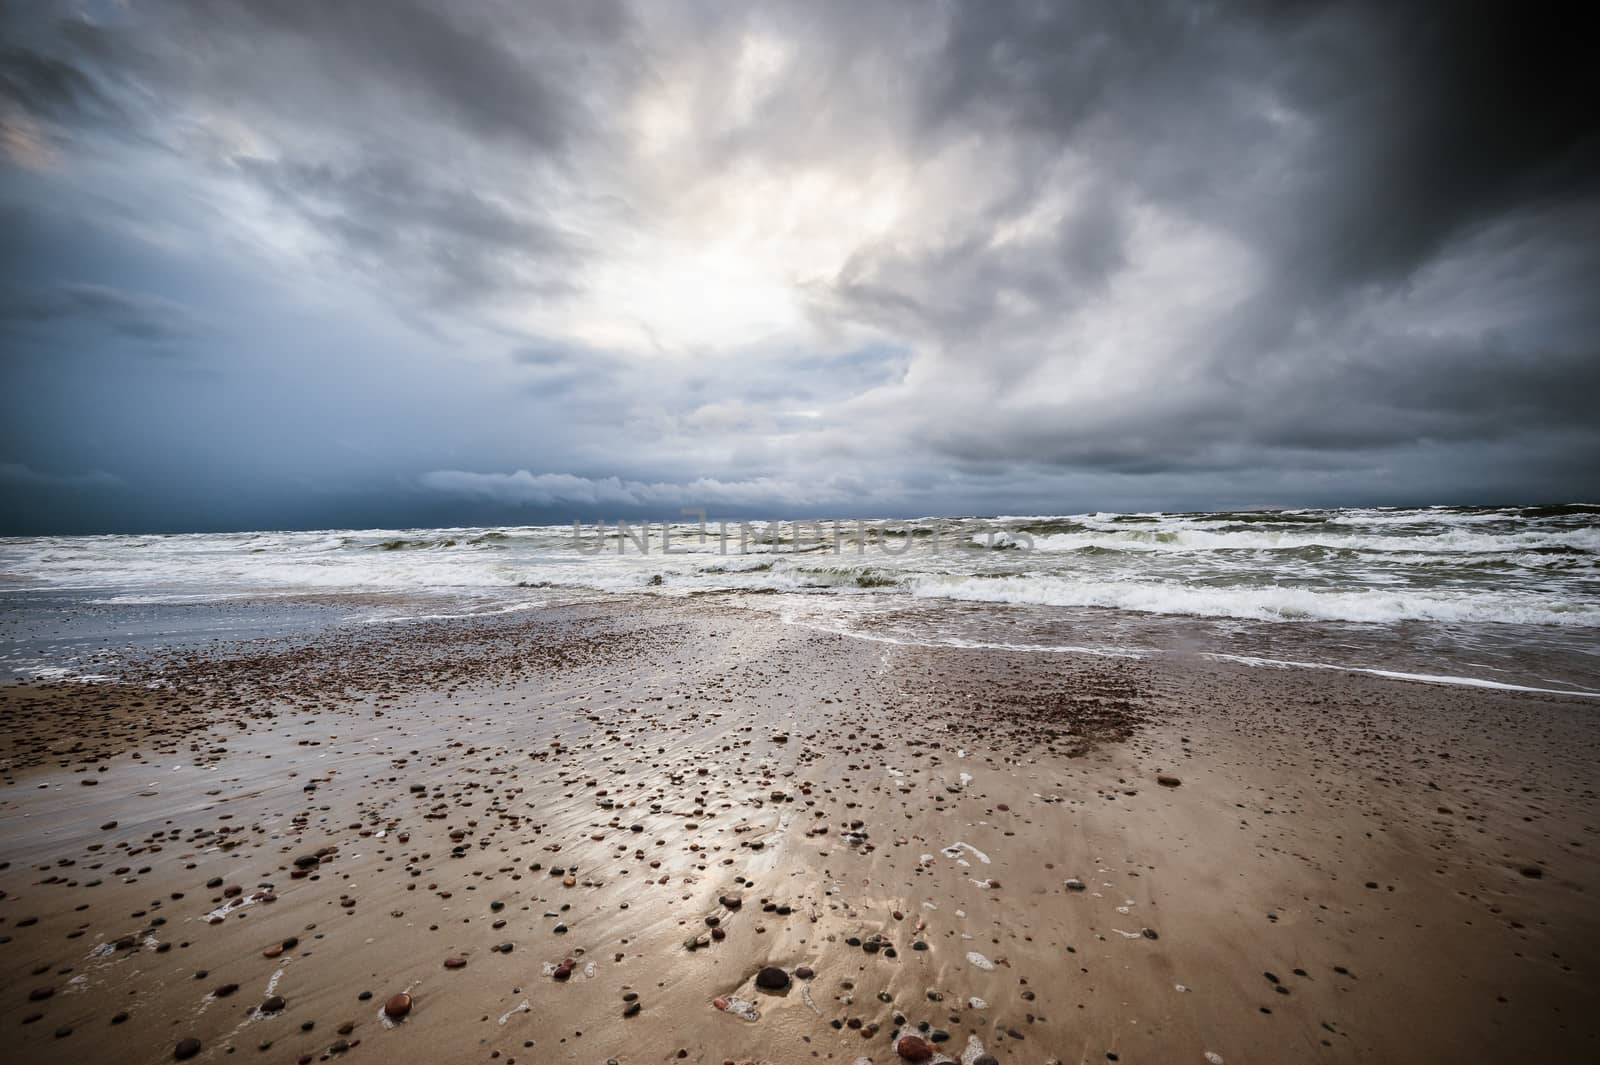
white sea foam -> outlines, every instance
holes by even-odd
[[[1376,668],[1274,659],[1252,656],[1205,652],[1204,657],[1256,666],[1324,670],[1370,674],[1388,678],[1440,684],[1532,693],[1600,698],[1600,691],[1529,686],[1464,676],[1414,673]]]
[[[1467,529],[1448,529],[1429,535],[1405,536],[1363,535],[1341,528],[1298,528],[1264,531],[1258,529],[1219,531],[1190,523],[1163,523],[1144,529],[1123,527],[1110,531],[1034,535],[1033,548],[1039,551],[1077,551],[1089,548],[1175,552],[1248,551],[1280,551],[1310,548],[1368,553],[1497,554],[1515,555],[1532,550],[1600,551],[1600,529],[1590,527],[1555,532],[1529,531],[1506,534],[1482,533]]]
[[[1097,581],[1048,576],[978,578],[928,576],[913,581],[910,591],[916,597],[1047,606],[1107,607],[1148,613],[1237,618],[1264,621],[1323,621],[1390,622],[1410,620],[1600,627],[1600,602],[1570,602],[1553,597],[1487,592],[1392,590],[1385,589],[1333,591],[1289,586],[1233,587],[1130,581]]]

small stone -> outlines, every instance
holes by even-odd
[[[755,979],[756,986],[763,989],[776,991],[786,989],[791,982],[789,974],[781,968],[769,966],[760,970]]]
[[[413,1002],[411,995],[401,992],[390,997],[386,1002],[383,1008],[384,1015],[393,1020],[399,1020],[408,1015],[412,1008]]]
[[[916,1062],[926,1061],[934,1055],[934,1049],[932,1045],[920,1037],[912,1035],[908,1035],[900,1038],[895,1046],[896,1052],[906,1060]]]
[[[1162,774],[1157,776],[1157,783],[1164,787],[1174,788],[1180,786],[1182,782],[1180,778],[1175,776]]]
[[[458,970],[466,967],[466,959],[458,956],[447,958],[443,963],[445,968],[451,970]]]
[[[259,1008],[259,1012],[264,1013],[271,1013],[280,1012],[286,1008],[286,1001],[282,996],[274,995],[265,999]]]
[[[175,1060],[185,1060],[195,1057],[201,1050],[201,1043],[197,1038],[190,1037],[181,1040],[175,1045],[174,1056]]]

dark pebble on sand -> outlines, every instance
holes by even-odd
[[[201,1049],[201,1044],[198,1039],[190,1037],[181,1040],[175,1045],[174,1056],[175,1060],[186,1060],[197,1055]]]
[[[399,1020],[408,1015],[412,1008],[413,1003],[412,996],[402,992],[391,996],[386,1002],[383,1009],[384,1015],[393,1020]]]
[[[766,990],[782,990],[790,985],[790,975],[779,967],[769,966],[760,970],[755,979],[756,986]]]
[[[917,1036],[908,1035],[900,1038],[895,1046],[896,1052],[903,1058],[909,1061],[917,1062],[926,1061],[933,1056],[934,1050],[931,1044]]]

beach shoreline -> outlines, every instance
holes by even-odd
[[[125,688],[56,682],[0,688],[7,735],[0,803],[0,1019],[24,1061],[171,1061],[181,1040],[199,1040],[195,1060],[295,1061],[380,1054],[395,1061],[895,1061],[897,1031],[956,1061],[1447,1061],[1585,1058],[1600,1046],[1591,975],[1600,961],[1593,699],[1419,683],[1354,673],[1256,668],[1194,654],[1138,659],[885,643],[793,625],[725,598],[618,597],[616,602],[323,634],[289,647],[245,645],[153,661]],[[409,993],[410,1011],[398,1024],[381,1016],[386,1000]],[[756,985],[764,967],[783,969],[783,988]]]

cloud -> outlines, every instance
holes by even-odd
[[[534,474],[525,469],[509,473],[482,473],[442,470],[423,474],[419,483],[429,491],[472,499],[488,500],[500,503],[544,505],[562,503],[632,507],[655,506],[698,507],[722,505],[750,506],[781,501],[784,506],[811,506],[848,500],[850,496],[820,485],[802,485],[771,479],[727,482],[705,477],[681,484],[626,481],[616,477],[590,478],[562,473]]]
[[[233,165],[287,210],[339,247],[349,265],[388,287],[406,281],[433,300],[446,303],[481,301],[510,293],[557,295],[570,291],[569,273],[581,252],[575,239],[535,211],[401,157],[353,160],[345,164],[309,164],[241,157]]]
[[[5,263],[0,320],[49,351],[194,341],[204,307],[207,343],[251,413],[208,422],[206,412],[235,409],[219,385],[173,373],[140,399],[165,414],[147,447],[146,477],[179,481],[204,466],[188,441],[209,429],[232,494],[269,481],[355,496],[404,483],[427,500],[534,505],[795,507],[963,511],[1272,502],[1487,500],[1600,493],[1600,431],[1586,398],[1600,386],[1600,125],[1587,102],[1584,39],[1559,21],[1481,4],[1443,18],[1419,5],[1039,2],[705,5],[687,2],[181,2],[157,5],[45,3],[7,8],[0,76],[0,145],[19,166],[0,185],[0,216],[26,221],[29,252]],[[136,434],[102,411],[102,436],[65,437],[80,402],[65,359],[33,360],[3,448],[41,468],[52,442],[83,468],[110,464]]]
[[[10,288],[0,291],[0,329],[13,328],[47,327],[53,323],[87,324],[117,337],[150,345],[165,345],[193,338],[203,332],[200,320],[186,307],[158,296],[90,283],[67,283],[44,288]]]

